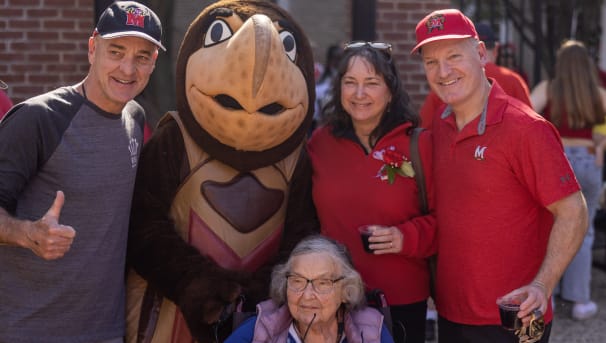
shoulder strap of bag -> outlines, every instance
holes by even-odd
[[[410,146],[410,156],[412,165],[415,172],[415,179],[418,188],[422,214],[426,215],[429,213],[425,185],[425,179],[419,151],[418,142],[420,134],[424,129],[417,127],[412,132]],[[430,293],[432,298],[435,299],[436,292],[435,291],[437,258],[435,254],[428,258],[428,265],[430,272]]]
[[[421,206],[421,210],[424,215],[429,213],[427,201],[427,196],[425,186],[425,179],[423,170],[423,166],[421,160],[418,143],[420,134],[424,129],[420,127],[418,127],[413,130],[411,137],[410,148],[410,156],[412,164],[413,169],[415,172],[415,180],[417,184],[419,191],[419,198]]]

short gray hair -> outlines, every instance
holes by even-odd
[[[275,266],[272,274],[270,290],[270,296],[275,303],[282,305],[286,303],[287,276],[291,271],[293,258],[299,256],[314,253],[325,253],[331,256],[332,260],[341,268],[343,280],[340,281],[342,289],[343,299],[344,304],[347,310],[355,310],[365,305],[365,296],[364,285],[360,275],[355,269],[352,262],[351,257],[346,247],[342,244],[334,240],[321,235],[311,235],[300,241],[295,247],[291,253],[286,263]]]

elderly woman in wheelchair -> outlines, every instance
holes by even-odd
[[[257,314],[243,322],[226,341],[226,343],[255,342],[282,342],[363,343],[393,343],[392,338],[380,312],[373,308],[365,306],[365,290],[360,276],[353,266],[349,254],[344,246],[328,238],[319,235],[315,235],[302,240],[293,250],[287,262],[276,266],[272,274],[270,294],[271,299],[257,305]]]

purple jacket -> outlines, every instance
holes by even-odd
[[[267,300],[257,305],[257,315],[254,325],[254,331],[252,340],[245,338],[250,336],[250,331],[252,328],[252,320],[250,325],[244,324],[239,328],[227,339],[226,343],[246,342],[281,343],[288,342],[288,330],[293,320],[286,305],[278,307],[272,300]],[[357,311],[345,313],[344,324],[345,342],[352,343],[393,343],[393,340],[383,325],[383,316],[376,310],[372,308],[367,308]]]

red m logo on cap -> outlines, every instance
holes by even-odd
[[[443,15],[439,14],[429,18],[426,23],[426,26],[428,30],[428,33],[430,33],[435,29],[439,30],[443,30],[444,28],[444,23],[445,19]]]
[[[126,25],[137,26],[143,28],[144,28],[145,18],[145,16],[140,9],[131,9],[131,10],[127,12],[127,18]]]

